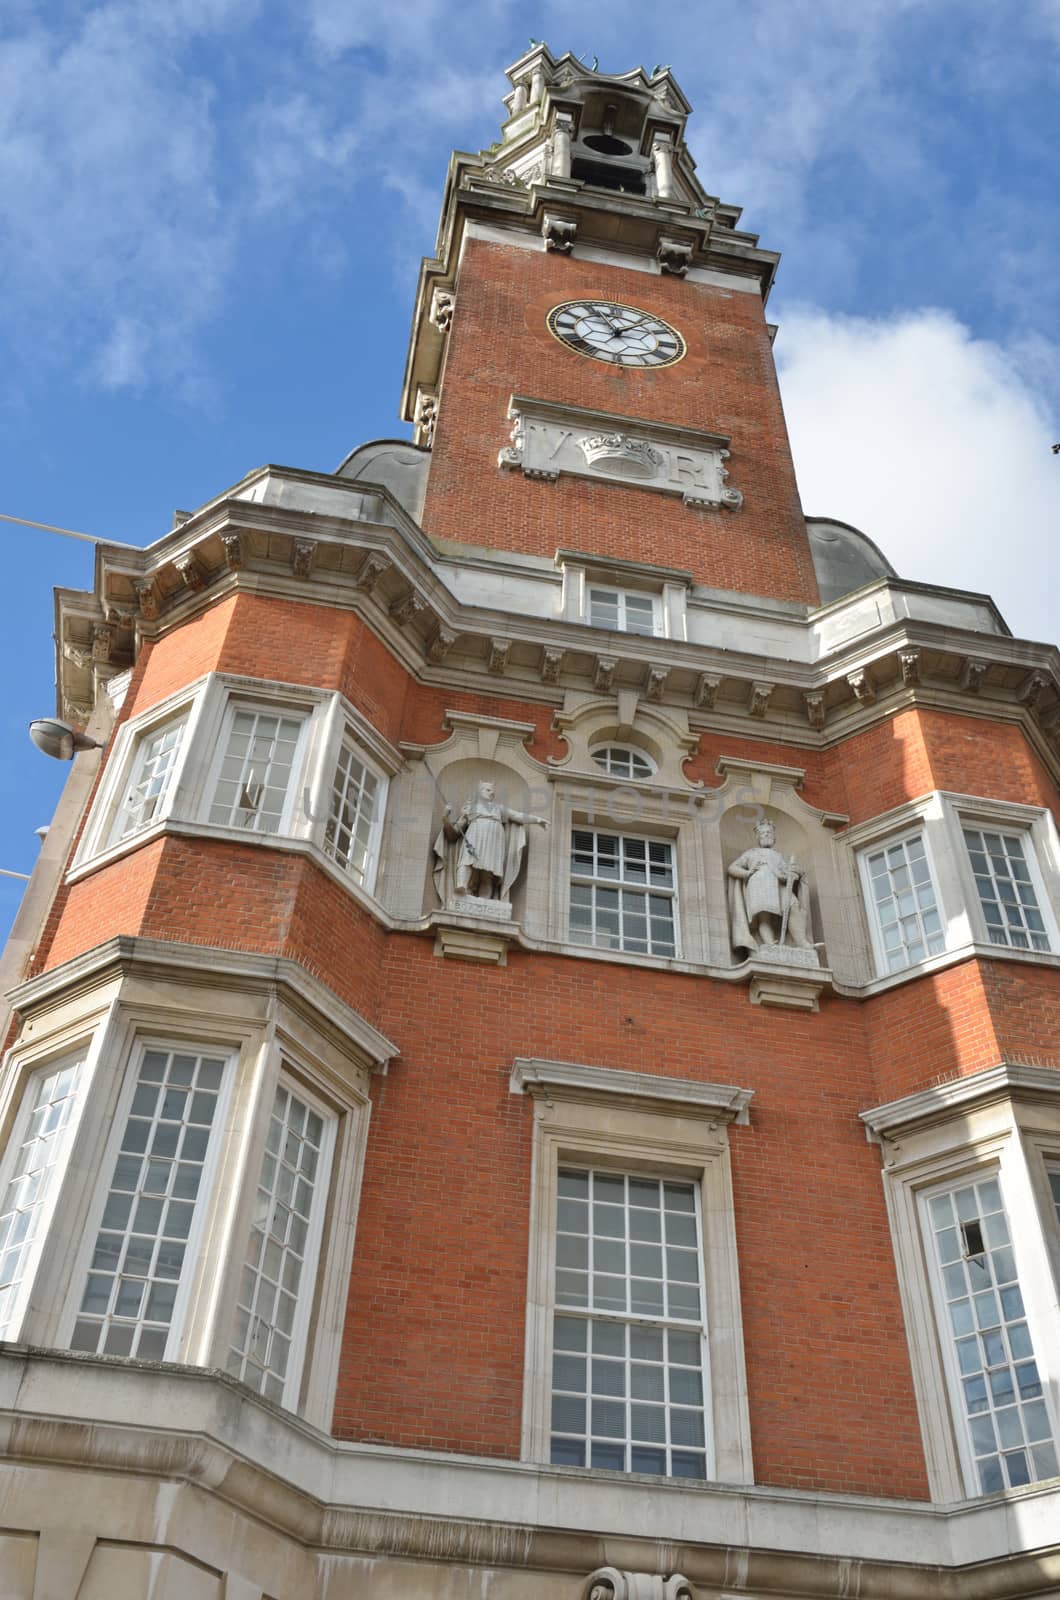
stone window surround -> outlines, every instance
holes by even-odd
[[[978,1497],[978,1487],[962,1459],[958,1420],[951,1414],[949,1385],[932,1293],[927,1249],[919,1216],[920,1197],[927,1190],[997,1173],[1014,1241],[1020,1282],[1053,1420],[1060,1418],[1060,1373],[1054,1353],[1060,1346],[1060,1244],[1049,1192],[1047,1162],[1060,1156],[1060,1070],[1003,1062],[998,1065],[860,1113],[869,1141],[882,1147],[884,1185],[932,1501],[941,1502]]]
[[[594,586],[614,588],[656,596],[657,637],[684,641],[687,636],[687,597],[693,581],[691,573],[632,561],[600,557],[582,552],[558,549],[554,560],[563,573],[561,612],[563,620],[590,626],[589,589]],[[652,636],[635,634],[630,636],[647,640]],[[594,632],[614,631],[594,628]]]
[[[316,861],[362,902],[373,908],[389,782],[402,763],[400,753],[338,692],[306,686],[211,672],[135,717],[120,727],[66,881],[73,882],[164,832],[186,832],[268,846],[308,850]],[[305,718],[281,832],[267,833],[219,825],[206,820],[222,751],[222,738],[232,707],[243,703],[256,709],[302,714]],[[332,782],[342,740],[348,735],[359,757],[378,780],[373,827],[373,844],[363,885],[323,848]],[[182,714],[188,718],[179,758],[162,807],[151,823],[114,842],[107,843],[142,738]]]
[[[1053,815],[1047,808],[936,789],[879,816],[844,829],[839,837],[850,849],[860,892],[859,900],[866,941],[874,956],[877,977],[865,987],[869,995],[971,957],[1025,961],[1052,966],[1060,966],[1060,935],[1056,908],[1060,906],[1060,838]],[[869,851],[914,832],[922,834],[945,931],[945,951],[891,973],[882,964],[866,880],[865,860]],[[965,824],[1023,834],[1028,844],[1026,855],[1051,947],[1049,952],[1020,949],[989,941],[962,831]]]
[[[752,1091],[736,1087],[573,1063],[517,1058],[513,1064],[509,1090],[532,1097],[534,1122],[522,1448],[524,1461],[549,1462],[555,1221],[559,1166],[573,1161],[599,1169],[673,1177],[695,1183],[700,1189],[706,1297],[710,1482],[752,1484],[753,1474],[728,1136],[729,1123],[747,1124]]]
[[[301,1391],[294,1408],[317,1426],[330,1426],[369,1115],[368,1071],[359,1034],[374,1048],[375,1032],[360,1023],[357,1038],[338,1042],[306,1019],[304,1000],[254,996],[251,985],[279,964],[230,952],[210,951],[210,1010],[205,1016],[195,966],[203,951],[182,952],[169,980],[131,970],[117,982],[102,949],[24,985],[25,992],[45,990],[49,999],[27,1020],[7,1059],[0,1097],[0,1132],[5,1150],[20,1113],[26,1086],[33,1075],[80,1046],[87,1049],[74,1128],[50,1199],[51,1214],[32,1263],[33,1285],[17,1338],[21,1343],[67,1348],[112,1171],[116,1130],[123,1127],[141,1049],[156,1043],[200,1049],[230,1058],[187,1258],[193,1270],[181,1285],[169,1359],[194,1366],[225,1367],[235,1315],[236,1284],[245,1254],[275,1087],[281,1075],[337,1119],[313,1304],[303,1333]],[[119,941],[128,948],[167,949],[150,941]]]

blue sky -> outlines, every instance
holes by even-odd
[[[418,257],[431,250],[449,150],[482,148],[497,135],[504,66],[525,51],[528,32],[614,71],[669,62],[695,109],[689,132],[701,179],[784,257],[769,313],[782,326],[776,348],[806,511],[852,520],[878,539],[903,575],[993,592],[1017,634],[1055,637],[1060,460],[1048,448],[1060,435],[1058,148],[1060,144],[1060,0],[755,0],[681,8],[605,3],[526,6],[503,0],[393,0],[384,7],[333,0],[8,0],[0,13],[0,511],[146,545],[169,528],[174,507],[193,508],[265,460],[328,471],[360,440],[402,433],[397,406]],[[28,745],[25,723],[53,707],[52,586],[91,583],[91,548],[0,522],[11,605],[0,790],[0,867],[29,871],[64,773]],[[0,878],[0,929],[13,915],[21,886]]]

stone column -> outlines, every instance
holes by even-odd
[[[510,115],[514,118],[523,112],[527,105],[527,86],[524,80],[516,84],[511,104]]]
[[[557,113],[553,130],[552,145],[551,175],[560,178],[571,178],[571,151],[572,119],[568,113]]]
[[[540,64],[533,68],[531,79],[529,102],[532,105],[539,105],[542,101],[544,90],[544,69]]]
[[[652,145],[652,149],[657,195],[659,199],[670,199],[674,197],[673,161],[673,149],[670,136],[665,134],[656,134]]]

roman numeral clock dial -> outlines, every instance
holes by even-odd
[[[626,367],[645,368],[672,365],[683,358],[687,347],[681,334],[666,322],[650,313],[633,307],[605,301],[578,300],[557,305],[547,315],[547,327],[558,340],[572,350],[590,358]]]

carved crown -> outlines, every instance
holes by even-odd
[[[587,434],[579,442],[587,463],[590,467],[603,466],[609,470],[633,478],[650,478],[656,476],[664,460],[662,453],[645,440],[638,440],[617,432]]]

